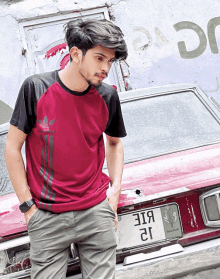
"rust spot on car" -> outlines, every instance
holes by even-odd
[[[194,227],[196,226],[198,229],[198,224],[196,218],[196,214],[195,216],[194,209],[192,203],[189,203],[189,201],[186,197],[188,211],[190,219],[190,223],[191,227],[195,228]]]
[[[7,212],[2,212],[0,213],[0,217],[6,214],[10,213],[10,211],[5,211]]]

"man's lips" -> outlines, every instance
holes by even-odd
[[[106,78],[106,75],[98,75],[97,73],[97,76],[101,79],[102,79]]]

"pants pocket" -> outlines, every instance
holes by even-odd
[[[40,209],[38,209],[38,210],[34,212],[34,213],[29,220],[27,226],[27,227],[28,232],[34,222],[36,221],[39,214]]]
[[[107,202],[107,205],[110,210],[114,215],[115,217],[115,213],[112,208],[108,201],[108,198],[106,198],[105,201],[106,204]]]

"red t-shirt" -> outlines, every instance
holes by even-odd
[[[124,137],[126,133],[124,126],[118,94],[113,87],[103,83],[96,87],[90,86],[83,92],[74,92],[67,88],[61,81],[57,71],[35,75],[27,78],[21,87],[12,117],[10,123],[27,134],[26,147],[26,170],[28,183],[33,197],[38,208],[51,211],[57,213],[74,210],[81,210],[89,208],[99,203],[106,198],[106,191],[109,184],[110,178],[102,172],[105,155],[103,136],[103,132],[112,137]]]

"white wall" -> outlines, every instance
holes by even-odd
[[[218,50],[211,50],[207,33],[207,26],[211,19],[220,17],[220,4],[218,0],[196,0],[192,1],[156,0],[133,0],[122,1],[118,0],[116,1],[108,1],[108,4],[113,6],[110,9],[115,20],[115,24],[119,26],[124,33],[126,42],[128,43],[129,54],[127,61],[130,73],[129,85],[133,89],[173,83],[195,83],[211,96],[214,96],[220,103],[220,69],[219,65],[220,59]],[[21,19],[46,16],[63,12],[99,7],[105,5],[106,0],[95,0],[91,1],[81,0],[40,0],[36,1],[28,0],[2,0],[0,3],[0,24],[1,28],[0,35],[0,51],[1,55],[0,64],[0,79],[1,85],[0,96],[0,100],[13,107],[22,81],[29,75],[26,58],[22,54],[23,45],[18,23]],[[192,51],[197,48],[200,43],[199,38],[196,32],[188,29],[179,31],[175,30],[174,25],[184,21],[191,22],[198,25],[202,30],[199,31],[201,35],[204,31],[203,40],[207,40],[207,45],[203,53],[195,58],[186,59],[181,57],[178,47],[178,42],[185,41],[187,51]],[[218,46],[220,47],[220,28],[218,25],[215,32]],[[205,41],[200,45],[205,47]]]
[[[130,81],[132,88],[139,88],[174,83],[195,83],[210,95],[215,96],[220,102],[220,92],[218,83],[218,79],[220,75],[219,59],[219,53],[213,54],[210,48],[208,38],[205,52],[196,58],[186,59],[181,58],[177,43],[180,41],[185,41],[187,51],[195,50],[199,44],[199,38],[195,31],[189,30],[176,31],[174,25],[183,21],[189,21],[196,24],[201,27],[207,39],[207,26],[209,21],[214,18],[220,16],[220,5],[219,1],[202,1],[197,0],[191,1],[158,0],[144,1],[124,1],[119,4],[115,10],[115,16],[117,21],[125,32],[126,38],[129,45],[130,55],[127,62],[130,66],[131,77]],[[160,45],[161,42],[155,32],[155,28],[158,28],[162,33],[164,37],[164,44]],[[216,36],[220,48],[220,26],[216,28]],[[149,44],[151,45],[144,50],[135,50],[135,43],[137,48]],[[150,42],[147,36],[147,32],[149,32]],[[141,42],[134,43],[138,38]],[[129,26],[123,18],[128,20]],[[123,13],[120,12],[123,8]]]

